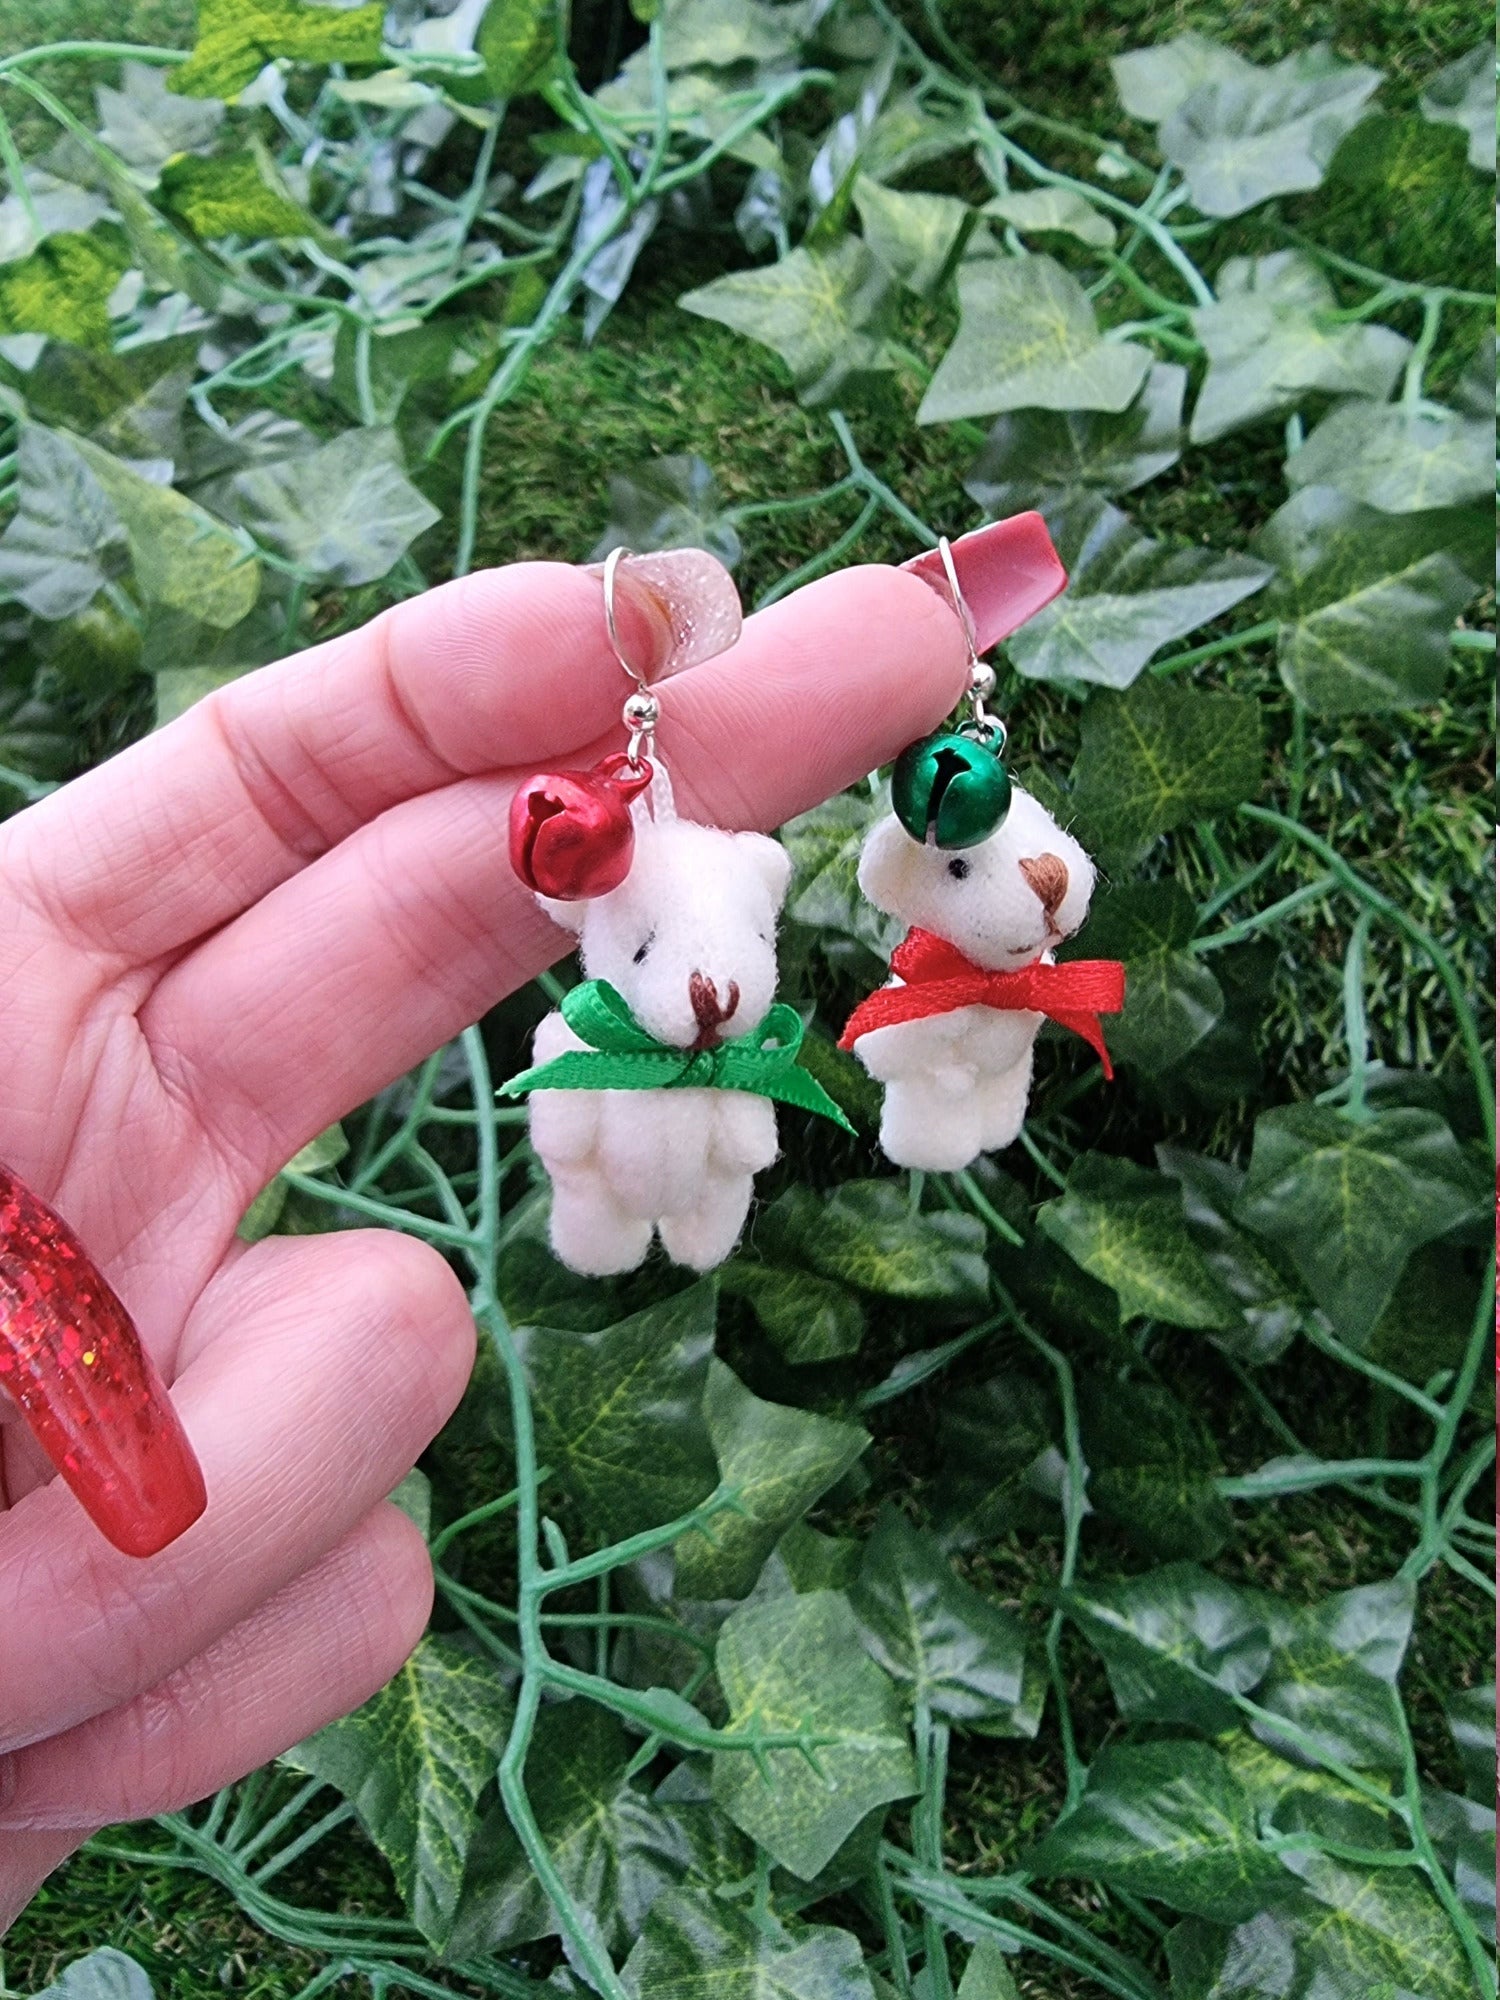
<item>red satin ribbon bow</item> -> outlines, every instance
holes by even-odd
[[[923,929],[912,929],[893,954],[892,970],[905,984],[876,991],[860,1004],[846,1025],[838,1047],[850,1051],[858,1038],[879,1028],[976,1005],[1041,1013],[1086,1040],[1099,1055],[1107,1078],[1114,1075],[1098,1016],[1122,1010],[1125,993],[1125,967],[1119,960],[1085,960],[1056,965],[1037,963],[1014,973],[988,971],[969,960],[954,945]]]

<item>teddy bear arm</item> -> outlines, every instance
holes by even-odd
[[[936,1016],[873,1029],[855,1041],[853,1052],[875,1081],[889,1083],[930,1073],[950,1065],[954,1057],[954,1037],[948,1017]]]
[[[710,1166],[731,1174],[753,1174],[770,1165],[779,1152],[775,1108],[769,1100],[746,1093],[727,1090],[718,1093],[714,1109],[714,1127],[710,1150]]]
[[[529,1095],[529,1126],[532,1142],[545,1165],[577,1165],[593,1157],[599,1134],[599,1093],[587,1090],[539,1089]],[[553,1012],[540,1023],[533,1038],[533,1055],[536,1063],[548,1062],[558,1055],[587,1046],[568,1027],[560,1012]]]

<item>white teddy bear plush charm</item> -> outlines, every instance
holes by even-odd
[[[1010,1146],[1020,1134],[1028,1104],[1034,1041],[1046,1016],[1088,1039],[1113,1075],[1098,1016],[1124,1006],[1124,967],[1113,961],[1054,962],[1054,953],[1085,921],[1095,882],[1095,867],[1082,848],[1029,793],[1013,785],[1004,762],[1005,727],[984,709],[996,676],[980,659],[948,545],[939,546],[955,605],[964,619],[971,651],[970,718],[959,730],[941,731],[907,748],[892,772],[893,813],[876,823],[863,844],[858,880],[870,902],[911,926],[892,958],[893,981],[856,1008],[840,1041],[885,1088],[880,1137],[883,1152],[897,1165],[936,1171],[961,1171],[980,1154]]]
[[[502,1095],[529,1095],[530,1138],[552,1182],[551,1242],[560,1261],[589,1276],[625,1272],[642,1263],[656,1233],[675,1262],[706,1271],[730,1256],[745,1225],[756,1173],[771,1164],[778,1150],[774,1101],[787,1102],[853,1128],[799,1060],[804,1025],[793,1007],[776,1004],[776,924],[792,870],[787,850],[765,835],[719,829],[676,818],[664,772],[649,761],[658,706],[641,683],[625,707],[631,747],[587,773],[544,773],[518,790],[512,821],[512,857],[518,873],[535,888],[542,868],[565,892],[537,896],[555,922],[577,934],[585,979],[535,1031],[533,1066],[503,1086]],[[606,573],[606,605],[615,570]]]

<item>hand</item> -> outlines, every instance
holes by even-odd
[[[505,815],[515,780],[537,764],[583,764],[617,746],[625,680],[607,642],[598,576],[560,565],[526,564],[472,576],[393,608],[365,628],[225,687],[155,735],[0,828],[0,1156],[76,1227],[136,1318],[199,1453],[209,1511],[180,1541],[147,1562],[119,1555],[97,1534],[0,1396],[0,1586],[0,1931],[55,1864],[100,1825],[178,1808],[239,1777],[379,1689],[417,1643],[431,1608],[431,1572],[419,1534],[385,1499],[454,1408],[470,1371],[475,1331],[460,1284],[436,1252],[393,1233],[368,1230],[240,1244],[233,1233],[249,1201],[300,1147],[562,954],[567,942],[509,872]],[[684,813],[736,827],[769,828],[855,780],[937,722],[962,692],[965,658],[957,619],[922,581],[868,567],[817,582],[751,619],[733,651],[663,683],[661,741]],[[625,637],[634,658],[660,638],[639,604]]]

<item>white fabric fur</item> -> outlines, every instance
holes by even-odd
[[[554,1185],[550,1237],[557,1257],[590,1276],[623,1272],[641,1264],[656,1230],[673,1261],[703,1271],[727,1258],[744,1228],[755,1173],[772,1162],[778,1149],[774,1104],[762,1097],[732,1090],[681,1087],[657,1090],[537,1090],[529,1098],[531,1139]],[[644,1029],[661,1042],[688,1050],[709,1033],[724,1041],[755,1029],[773,1005],[776,983],[775,926],[790,876],[790,857],[777,842],[756,833],[734,833],[678,819],[655,821],[638,814],[634,860],[625,882],[602,897],[570,902],[538,899],[557,922],[577,933],[584,973],[614,985]],[[538,1063],[584,1046],[555,1012],[536,1029],[533,1055]]]
[[[1094,887],[1096,870],[1088,856],[1031,795],[1016,787],[1008,816],[994,834],[977,846],[951,851],[915,841],[892,815],[879,821],[866,838],[859,867],[860,889],[878,909],[943,938],[986,970],[1012,972],[1053,958],[1054,947],[1083,925]],[[1043,1015],[973,1006],[873,1030],[855,1041],[854,1054],[885,1090],[880,1136],[881,1149],[898,1165],[935,1171],[960,1171],[981,1153],[1004,1148],[1016,1140],[1026,1116],[1035,1040]]]

